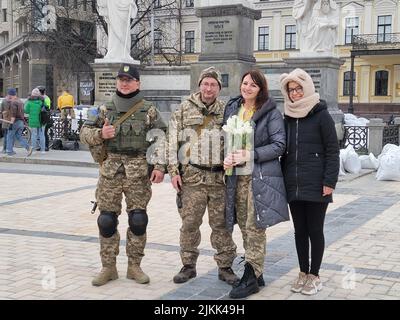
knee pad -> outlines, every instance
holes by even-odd
[[[148,222],[148,217],[146,211],[141,209],[137,209],[130,211],[128,214],[129,218],[128,222],[131,230],[134,235],[140,236],[145,235]]]
[[[117,230],[118,220],[117,215],[115,212],[105,211],[101,211],[97,221],[100,233],[103,237],[108,238],[112,237],[116,231]]]

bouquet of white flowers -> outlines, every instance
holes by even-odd
[[[251,145],[253,130],[253,128],[250,121],[242,121],[237,115],[233,115],[227,120],[227,124],[221,128],[227,133],[226,137],[227,149],[228,154],[232,153],[238,150],[251,149]],[[232,175],[233,171],[232,169],[227,169],[225,173],[228,176]]]

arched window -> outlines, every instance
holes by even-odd
[[[348,72],[344,72],[343,89],[343,96],[349,96],[350,94],[350,84],[351,78],[350,80],[351,72],[352,71],[346,71]],[[355,94],[355,88],[356,78],[356,74],[357,73],[353,72],[353,97]]]
[[[380,70],[375,73],[375,96],[387,96],[388,94],[388,84],[389,72],[384,70]]]

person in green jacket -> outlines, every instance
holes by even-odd
[[[28,99],[25,105],[24,110],[25,113],[28,114],[29,119],[28,124],[32,134],[31,145],[34,151],[36,149],[37,141],[39,137],[39,144],[41,153],[45,153],[45,137],[44,135],[45,127],[41,125],[40,120],[40,115],[41,109],[43,102],[39,89],[36,88],[32,90],[31,96]]]
[[[51,99],[46,95],[46,91],[45,87],[41,86],[40,86],[36,88],[38,88],[41,94],[43,100],[43,104],[45,105],[49,112],[50,112],[51,108]],[[44,133],[45,137],[45,151],[49,151],[49,136],[48,132],[49,130],[53,125],[53,121],[51,121],[45,124],[45,129]]]

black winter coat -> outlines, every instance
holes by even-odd
[[[254,165],[252,175],[252,188],[254,200],[256,226],[263,229],[281,222],[289,220],[289,216],[284,183],[281,167],[279,162],[279,158],[285,151],[286,139],[283,118],[280,112],[276,107],[274,100],[271,97],[260,109],[255,112],[252,118],[253,127],[255,127],[254,142]],[[237,181],[237,175],[227,176],[226,224],[228,229],[232,232],[236,219],[236,212],[235,205]],[[224,125],[232,115],[237,115],[242,102],[242,97],[239,96],[230,100],[225,108],[224,119]]]
[[[285,125],[287,136],[287,148],[285,154],[282,158],[282,166],[288,198],[288,202],[299,200],[315,202],[332,202],[332,196],[322,196],[323,186],[335,188],[338,179],[339,167],[339,149],[334,121],[329,114],[325,100],[321,100],[309,113],[306,117],[297,119],[285,115]]]

